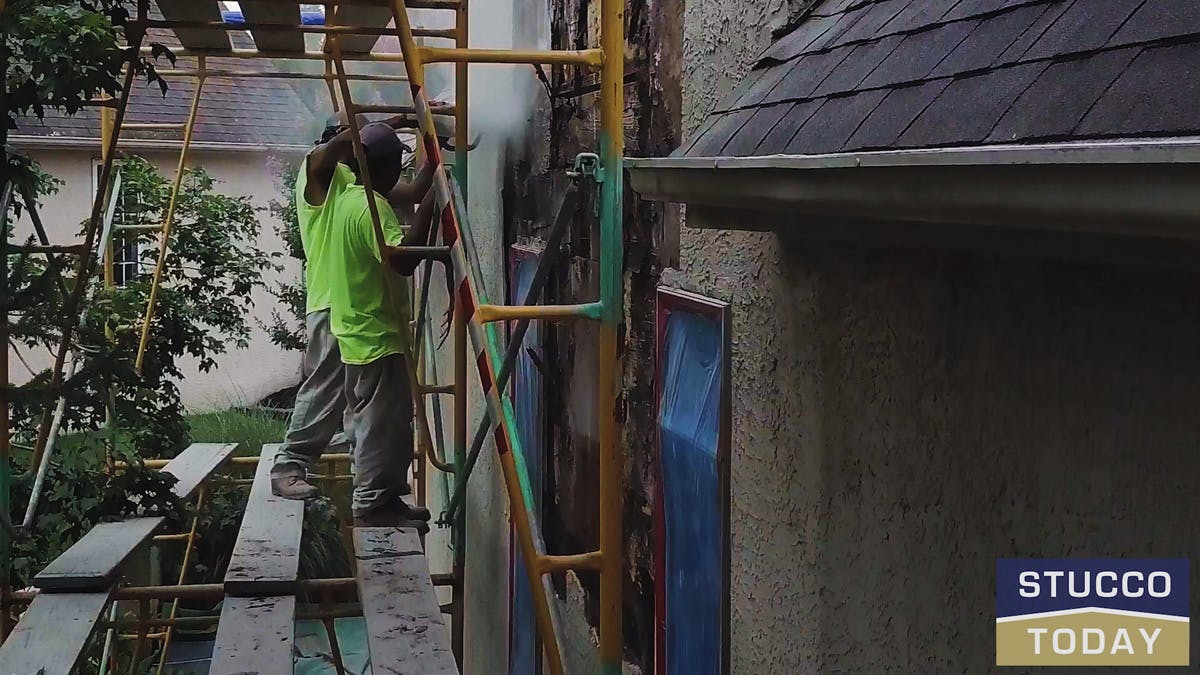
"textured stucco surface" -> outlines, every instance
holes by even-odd
[[[664,273],[664,282],[729,301],[732,313],[732,669],[734,673],[883,672],[985,672],[994,664],[994,558],[1001,556],[1195,556],[1200,550],[1186,527],[1199,513],[1191,489],[1200,474],[1191,459],[1200,443],[1200,422],[1188,408],[1200,391],[1200,313],[1194,300],[1196,273],[988,254],[782,239],[772,234],[683,228],[680,270]],[[763,29],[783,10],[768,4],[689,2],[685,30],[685,128],[692,129],[770,39]],[[737,225],[718,215],[690,210],[690,225]]]

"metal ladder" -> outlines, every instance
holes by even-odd
[[[436,165],[433,186],[442,245],[448,247],[454,274],[455,321],[468,327],[491,424],[496,425],[495,439],[511,513],[533,595],[537,626],[549,672],[558,675],[564,672],[548,574],[570,570],[599,571],[601,580],[600,661],[603,674],[614,675],[621,669],[621,506],[623,486],[616,414],[617,382],[617,332],[621,317],[623,149],[623,1],[601,1],[601,48],[575,51],[525,52],[471,49],[443,49],[416,45],[404,0],[390,0],[420,130],[420,148]],[[601,238],[600,300],[574,305],[512,306],[487,304],[482,298],[468,252],[470,236],[463,207],[445,173],[430,106],[424,88],[424,64],[441,62],[571,64],[601,69],[601,149],[589,175],[600,184]],[[530,320],[591,320],[600,322],[600,365],[597,379],[600,428],[600,544],[597,550],[573,555],[547,555],[533,504],[533,497],[510,398],[498,384],[502,350],[497,321]],[[353,138],[354,151],[367,192],[373,191],[355,114],[362,112],[381,112],[376,107],[355,107],[351,101],[337,33],[328,36]],[[368,198],[368,207],[382,254],[392,252],[383,239],[376,201]]]

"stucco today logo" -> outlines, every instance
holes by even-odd
[[[1078,665],[1169,666],[1189,664],[1188,560],[1184,559],[1079,559],[998,559],[997,564],[996,664],[1000,666]]]

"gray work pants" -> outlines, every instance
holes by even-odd
[[[307,346],[302,367],[304,378],[298,390],[292,415],[284,441],[275,458],[275,467],[287,463],[295,464],[306,471],[333,442],[341,428],[349,429],[345,393],[345,372],[337,342],[331,331],[329,309],[307,314],[306,319]]]
[[[349,416],[348,434],[353,438],[355,468],[352,507],[357,517],[393,502],[408,491],[408,472],[413,462],[413,403],[404,355],[393,354],[363,365],[345,364],[345,394]]]

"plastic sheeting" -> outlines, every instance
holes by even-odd
[[[300,620],[295,623],[293,658],[293,675],[336,675],[337,671],[324,624],[318,620]],[[372,675],[366,637],[365,622],[360,616],[334,619],[334,628],[346,672],[351,675]],[[164,672],[173,675],[208,675],[215,642],[211,640],[190,640],[181,635],[171,644]]]
[[[542,375],[530,354],[531,350],[541,357],[541,332],[539,322],[532,321],[525,335],[522,348],[517,357],[512,381],[517,430],[524,452],[525,463],[531,480],[536,509],[540,512],[543,481],[544,449],[543,444],[544,426],[542,400]],[[539,656],[532,596],[522,557],[516,547],[514,538],[511,573],[513,590],[510,623],[510,655],[509,674],[514,675],[535,675]],[[518,258],[513,268],[513,304],[523,304],[529,289],[539,260],[536,255]]]
[[[294,675],[336,675],[337,671],[325,626],[320,620],[302,620],[296,622],[294,650]],[[348,675],[368,675],[372,673],[367,643],[365,621],[360,617],[345,617],[334,619],[334,628],[342,660]]]
[[[721,670],[722,618],[722,552],[724,528],[721,511],[721,493],[717,459],[723,353],[722,327],[717,321],[680,310],[672,310],[668,317],[662,356],[662,398],[659,413],[665,527],[666,639],[666,672],[670,675],[717,675]]]

